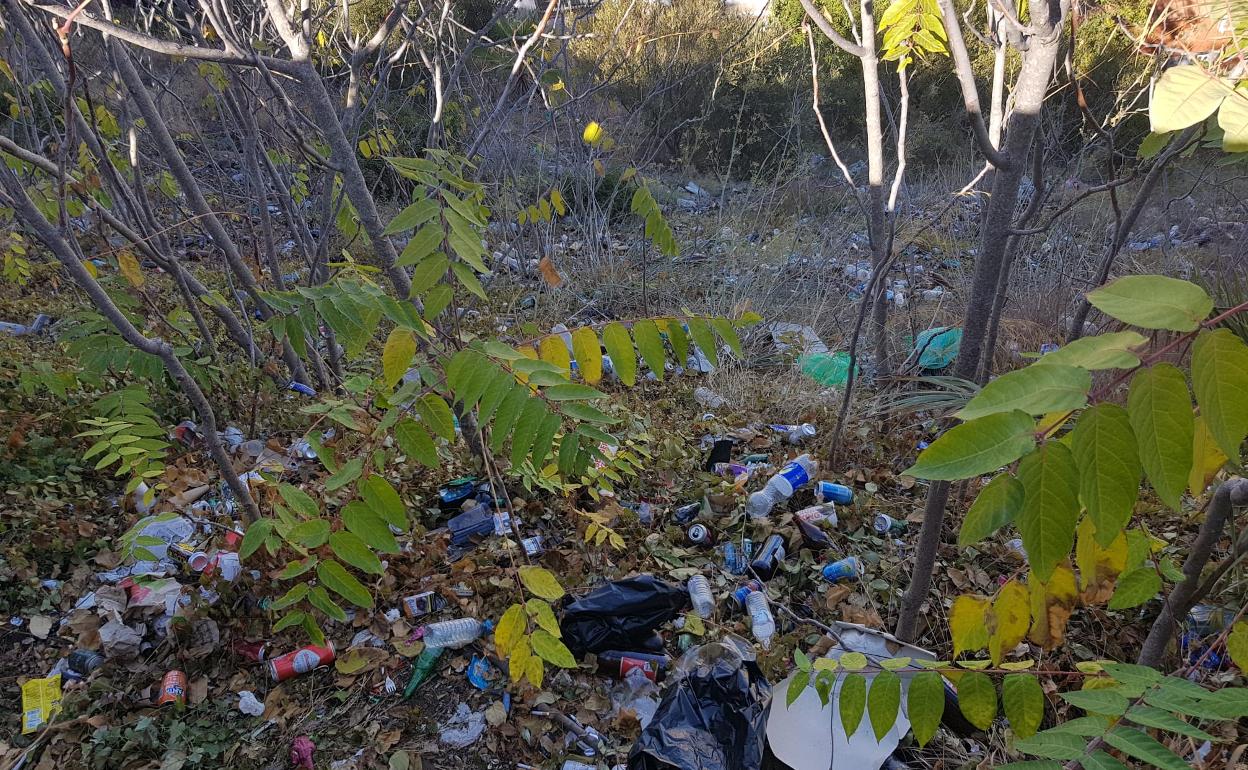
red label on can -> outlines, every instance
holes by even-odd
[[[327,665],[335,659],[335,652],[332,642],[323,647],[309,645],[271,660],[268,664],[270,676],[275,681],[281,681],[305,673],[319,667]]]
[[[163,705],[167,704],[182,705],[186,703],[186,694],[187,680],[185,672],[174,670],[166,673],[161,681],[160,690],[157,701],[157,705]]]
[[[640,670],[646,678],[652,681],[657,681],[655,664],[651,661],[627,657],[620,658],[620,669],[619,674],[621,679],[625,679],[632,670]]]

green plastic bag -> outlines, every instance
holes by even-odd
[[[849,354],[844,351],[833,352],[823,352],[806,354],[801,357],[798,362],[802,372],[823,386],[832,387],[843,387],[848,379],[850,360]]]
[[[919,368],[929,370],[941,370],[950,365],[958,355],[963,332],[961,328],[943,326],[932,328],[920,333],[915,343],[915,352],[919,354]]]

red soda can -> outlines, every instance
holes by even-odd
[[[176,707],[184,706],[186,702],[187,680],[186,674],[179,670],[171,670],[166,673],[161,681],[157,701],[158,706],[172,704]]]
[[[327,665],[334,661],[336,653],[332,643],[327,643],[325,647],[309,645],[273,659],[267,663],[267,668],[272,679],[279,682],[305,673],[319,667]]]

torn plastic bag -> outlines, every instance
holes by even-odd
[[[562,638],[574,656],[579,658],[588,652],[597,652],[610,649],[627,650],[642,647],[652,638],[654,629],[677,616],[689,603],[687,591],[681,586],[669,584],[647,574],[611,582],[564,606],[561,623]]]
[[[761,770],[766,743],[767,709],[771,697],[770,686],[758,667],[748,641],[728,636],[724,642],[702,645],[688,651],[677,666],[676,680],[668,689],[651,721],[642,731],[629,756],[627,770]]]
[[[771,752],[778,760],[794,770],[878,770],[890,757],[910,727],[905,704],[910,680],[924,668],[912,663],[896,671],[901,680],[903,705],[892,728],[877,742],[869,720],[863,720],[852,736],[846,736],[838,711],[840,689],[844,678],[838,675],[825,708],[813,687],[807,687],[791,705],[787,705],[786,693],[792,676],[775,685],[767,729],[767,737]],[[860,652],[874,659],[904,657],[926,660],[936,660],[931,652],[905,643],[888,634],[859,625],[839,622],[832,624],[840,638],[825,657],[837,659],[848,652]],[[954,704],[945,708],[946,713],[960,713]],[[875,674],[864,673],[869,681]]]

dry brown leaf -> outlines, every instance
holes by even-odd
[[[203,702],[207,696],[209,683],[207,677],[200,677],[189,682],[188,695],[188,700],[193,705]]]
[[[539,262],[539,270],[545,282],[552,288],[559,288],[564,282],[563,278],[548,256],[543,256]]]
[[[872,608],[857,607],[846,602],[840,605],[839,610],[843,621],[862,625],[875,629],[883,629],[883,621],[878,612]]]

